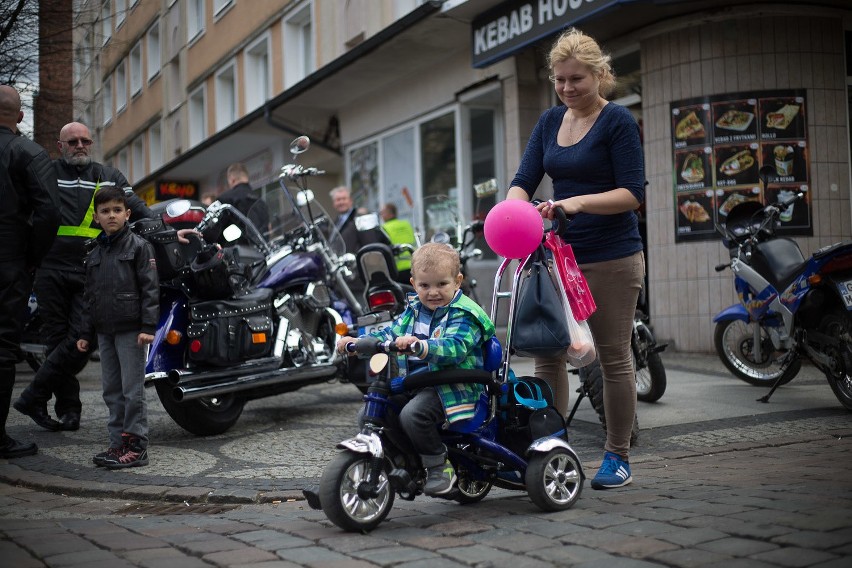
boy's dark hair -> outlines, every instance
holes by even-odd
[[[93,203],[96,211],[100,205],[110,201],[116,201],[121,203],[127,209],[127,197],[123,189],[113,186],[99,188],[95,194]]]

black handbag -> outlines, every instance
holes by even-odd
[[[538,357],[547,358],[558,357],[565,353],[572,342],[562,306],[563,299],[553,279],[544,248],[540,246],[533,255],[525,270],[526,274],[520,285],[511,336],[510,347],[516,355],[524,357]]]

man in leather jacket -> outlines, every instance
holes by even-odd
[[[15,409],[31,418],[40,426],[51,431],[78,429],[82,406],[79,395],[79,383],[76,376],[88,363],[88,354],[77,351],[76,342],[80,336],[84,305],[85,266],[86,242],[100,234],[101,230],[93,221],[93,201],[96,188],[113,186],[123,189],[127,195],[132,220],[155,217],[142,199],[135,195],[124,175],[116,169],[93,161],[90,152],[93,142],[88,127],[73,121],[61,129],[58,142],[61,158],[53,161],[61,210],[61,222],[53,245],[36,274],[34,288],[43,324],[42,333],[50,355],[14,404]],[[47,403],[54,394],[56,398],[54,407],[59,422],[47,413]]]
[[[241,163],[234,163],[229,166],[226,173],[229,189],[217,197],[218,201],[234,206],[250,220],[263,236],[269,231],[269,212],[265,202],[257,197],[249,184],[249,175],[246,166]]]
[[[32,274],[53,242],[59,222],[58,200],[56,194],[56,179],[48,153],[40,146],[17,133],[17,124],[23,120],[20,97],[16,90],[3,84],[0,88],[0,241],[3,245],[0,249],[0,458],[7,459],[36,454],[37,444],[19,442],[9,437],[5,430],[15,379],[15,368],[20,356],[21,326],[27,300],[32,289]]]

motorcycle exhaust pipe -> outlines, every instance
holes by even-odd
[[[334,376],[337,370],[336,365],[328,364],[319,366],[281,369],[271,372],[262,372],[257,374],[239,377],[235,377],[225,381],[205,384],[200,374],[198,379],[179,384],[172,390],[172,396],[176,402],[182,402],[189,401],[204,397],[211,397],[239,392],[249,389],[273,385],[277,383],[293,380],[306,380],[328,376]]]
[[[225,367],[221,369],[211,370],[195,371],[184,369],[172,369],[167,372],[168,380],[173,386],[188,381],[193,381],[197,379],[205,381],[220,378],[226,378],[241,372],[252,374],[256,374],[260,372],[272,371],[278,368],[282,360],[278,357],[266,357],[235,366]]]

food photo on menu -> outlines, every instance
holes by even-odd
[[[709,175],[710,169],[708,154],[702,149],[700,150],[676,152],[676,157],[677,165],[676,170],[677,176],[676,185],[682,189],[698,189],[709,186],[713,178]]]
[[[786,142],[779,141],[761,144],[762,159],[763,164],[773,166],[778,176],[778,180],[769,180],[776,183],[807,182],[807,147],[805,141],[792,141]]]
[[[720,146],[715,147],[716,181],[717,187],[726,187],[745,184],[756,184],[759,180],[757,159],[758,147],[756,143],[742,145]]]
[[[673,130],[676,142],[680,146],[689,145],[699,143],[706,137],[707,133],[706,125],[709,114],[707,104],[687,107],[679,108],[673,110]]]
[[[713,199],[712,191],[703,191],[677,195],[678,211],[678,227],[689,227],[689,232],[712,231],[714,228],[712,212],[714,200]]]
[[[771,186],[767,191],[766,198],[768,202],[777,202],[784,203],[788,202],[799,192],[805,193],[803,197],[795,201],[782,212],[779,217],[781,224],[781,228],[798,227],[810,227],[810,197],[807,185],[803,184],[798,185],[794,185]]]
[[[729,190],[717,190],[717,194],[716,199],[719,204],[718,211],[720,222],[724,220],[733,208],[742,203],[752,201],[757,202],[761,202],[761,191],[759,187]]]
[[[802,97],[774,97],[760,99],[761,119],[761,138],[766,139],[804,138],[805,134],[804,129],[804,101]]]
[[[713,104],[714,128],[714,140],[719,143],[752,140],[757,138],[756,99],[749,99],[740,101],[727,101]]]

